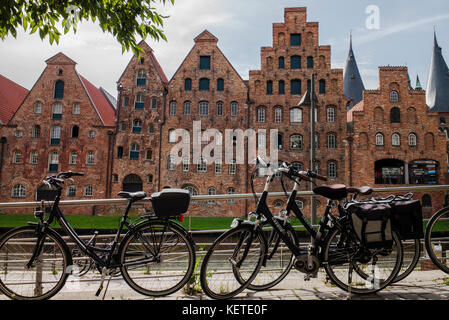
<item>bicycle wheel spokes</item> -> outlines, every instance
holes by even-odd
[[[419,239],[412,240],[402,241],[403,251],[403,260],[401,268],[399,273],[394,280],[394,282],[398,282],[406,278],[414,269],[419,261],[421,254],[421,243]]]
[[[359,246],[349,237],[345,237],[344,243],[338,243],[341,235],[340,230],[334,230],[331,234],[325,249],[325,259],[328,263],[325,267],[327,273],[332,282],[342,289],[348,291],[359,294],[366,294],[373,293],[382,289],[391,283],[398,273],[402,262],[402,247],[399,239],[395,233],[393,233],[394,242],[391,252],[379,250],[369,250],[363,254],[360,253]]]
[[[201,284],[203,289],[208,296],[217,299],[227,299],[232,297],[243,291],[246,287],[255,277],[263,261],[263,256],[265,252],[265,245],[262,237],[259,233],[254,235],[252,231],[253,227],[245,227],[241,228],[232,229],[221,236],[216,240],[204,258],[201,271]]]
[[[449,209],[445,208],[440,211],[433,216],[429,222],[426,232],[426,248],[428,253],[434,264],[438,266],[443,272],[449,273]]]
[[[135,290],[145,295],[159,296],[169,294],[178,290],[182,287],[189,278],[193,270],[195,251],[183,233],[169,226],[163,224],[149,223],[140,228],[136,234],[128,238],[125,243],[121,252],[122,273],[125,280]]]
[[[14,299],[45,299],[50,297],[58,291],[63,285],[68,275],[66,272],[66,257],[62,248],[58,241],[49,234],[46,235],[41,254],[36,259],[33,267],[28,269],[25,266],[30,260],[37,242],[36,232],[34,228],[22,228],[6,235],[0,244],[0,287],[5,294]]]

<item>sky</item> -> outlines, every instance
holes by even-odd
[[[443,55],[449,63],[449,2],[445,0],[412,1],[402,0],[386,1],[341,0],[175,0],[175,4],[156,5],[159,11],[169,17],[163,25],[168,41],[147,39],[168,78],[171,78],[194,44],[193,39],[204,30],[208,30],[220,40],[217,44],[244,80],[248,79],[250,70],[260,69],[260,47],[272,46],[272,24],[284,21],[284,7],[307,7],[308,22],[320,22],[320,45],[332,45],[332,68],[343,68],[347,57],[351,29],[353,36],[353,46],[361,74],[367,89],[376,89],[378,85],[378,66],[390,66],[407,65],[413,86],[418,74],[424,89],[426,86],[433,44],[433,32],[436,28],[439,45],[443,48]],[[0,73],[28,89],[32,87],[45,67],[45,60],[62,51],[77,63],[78,72],[98,87],[102,87],[117,97],[116,83],[132,56],[132,51],[123,53],[121,46],[109,33],[103,33],[98,25],[89,21],[83,21],[75,34],[71,32],[63,36],[58,44],[49,45],[48,38],[42,41],[37,34],[29,35],[20,28],[16,38],[10,36],[0,43]],[[374,20],[377,11],[379,19]]]

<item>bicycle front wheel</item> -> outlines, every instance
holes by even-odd
[[[12,230],[4,235],[0,241],[0,290],[11,299],[24,300],[42,300],[47,299],[55,295],[64,285],[69,274],[68,265],[71,265],[71,258],[67,251],[66,247],[58,235],[50,231],[46,231],[45,240],[40,254],[35,260],[33,268],[26,268],[26,264],[30,261],[37,243],[37,234],[36,227],[32,226],[26,226]]]
[[[399,273],[393,281],[395,283],[401,281],[407,277],[414,269],[418,263],[421,256],[421,242],[418,238],[414,240],[406,241],[402,241],[403,251],[403,260],[401,268]]]
[[[183,287],[189,280],[193,273],[195,262],[195,250],[193,242],[187,232],[182,228],[169,221],[165,222],[164,221],[152,222],[151,221],[142,224],[135,229],[127,234],[123,240],[119,250],[119,254],[121,263],[121,272],[125,281],[135,290],[143,295],[154,296],[161,296],[168,295],[177,291]]]
[[[433,263],[444,272],[449,274],[449,208],[444,208],[434,214],[428,223],[426,230],[425,237],[425,243],[427,252]]]
[[[242,292],[253,280],[256,276],[262,264],[266,249],[265,241],[261,232],[256,232],[253,225],[247,225],[243,224],[233,229],[229,230],[216,239],[204,258],[201,269],[200,277],[201,285],[205,293],[210,297],[214,299],[229,299]]]
[[[330,230],[324,249],[324,266],[327,274],[332,282],[343,290],[357,294],[371,294],[379,291],[391,284],[399,272],[402,264],[403,252],[401,242],[395,231],[392,231],[393,239],[392,249],[388,251],[382,250],[366,249],[367,251],[362,253],[360,245],[348,231],[343,231],[339,229]]]

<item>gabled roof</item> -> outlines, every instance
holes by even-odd
[[[113,96],[105,89],[101,87],[99,89],[103,94],[108,101],[114,109],[117,109],[117,99]]]
[[[111,103],[108,100],[103,93],[103,91],[97,88],[91,83],[86,79],[83,76],[79,75],[79,77],[86,90],[86,91],[103,123],[106,126],[115,126],[115,110]]]
[[[349,123],[353,122],[353,112],[360,111],[358,112],[364,111],[364,102],[363,100],[361,101],[351,109],[348,111],[347,112],[347,123]]]
[[[427,86],[426,97],[426,102],[428,106],[432,112],[449,112],[449,70],[444,58],[442,54],[442,48],[438,44],[436,36],[436,33],[434,33],[434,43],[433,54],[431,60],[430,69]]]
[[[351,34],[350,43],[350,48],[346,63],[343,74],[344,82],[344,95],[353,101],[353,105],[358,104],[362,99],[362,94],[365,89],[357,64],[353,50],[352,45],[352,36]]]
[[[198,36],[194,38],[195,43],[198,42],[218,42],[218,38],[217,38],[211,33],[207,30],[204,30],[203,32],[198,35]]]
[[[7,124],[16,111],[19,107],[27,95],[29,91],[25,88],[10,80],[0,74],[0,124]]]
[[[73,60],[60,51],[59,53],[50,58],[45,61],[47,65],[48,64],[57,64],[61,65],[65,64],[76,65],[77,63]]]

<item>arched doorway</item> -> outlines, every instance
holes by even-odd
[[[395,159],[383,159],[375,162],[375,184],[405,184],[405,168],[404,161],[399,160]]]
[[[143,189],[143,183],[141,179],[138,175],[132,174],[130,174],[125,177],[123,181],[123,191],[132,192],[142,191]]]

